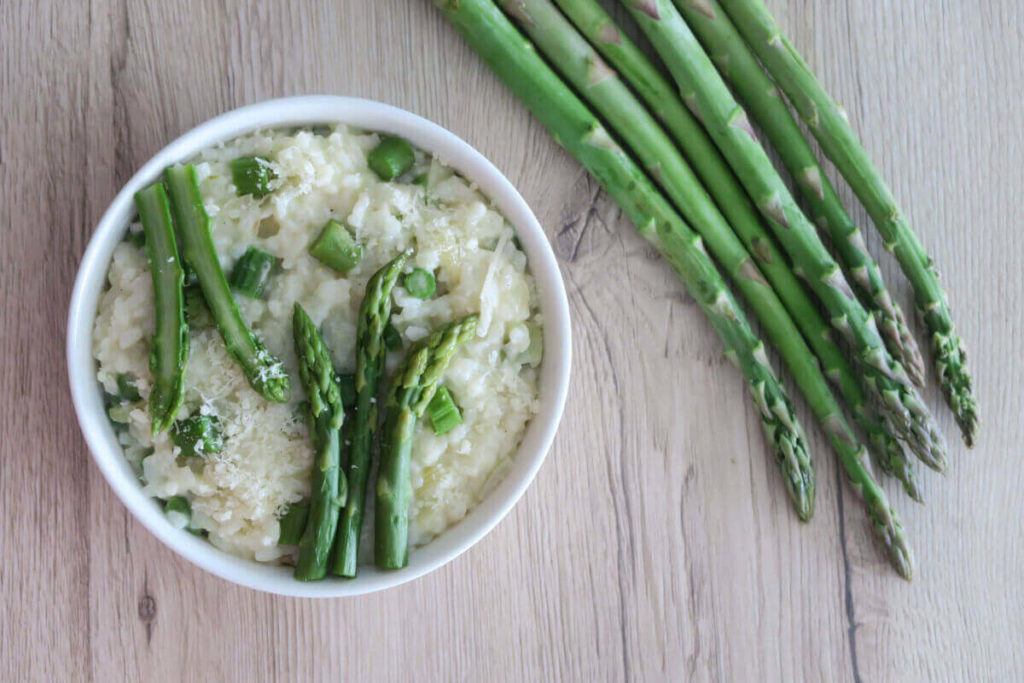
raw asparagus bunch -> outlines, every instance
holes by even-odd
[[[810,217],[828,236],[868,312],[873,315],[888,349],[894,359],[901,363],[917,386],[925,386],[925,367],[918,346],[907,326],[902,310],[889,294],[878,266],[868,251],[860,230],[850,217],[776,88],[716,0],[673,0],[715,64],[778,152],[810,210]]]
[[[333,572],[339,576],[356,577],[359,545],[371,458],[372,438],[378,422],[377,396],[379,380],[383,372],[387,350],[382,337],[391,313],[391,292],[406,262],[409,253],[402,253],[375,273],[368,282],[360,308],[357,336],[355,386],[357,394],[355,421],[347,468],[347,476],[349,496],[341,516]]]
[[[742,295],[759,315],[773,345],[779,349],[820,420],[828,426],[841,412],[799,331],[753,259],[666,134],[617,76],[549,0],[506,0],[505,5],[511,15],[517,18],[540,51],[562,72],[568,83],[584,96],[608,122],[655,178],[732,278]],[[818,337],[829,366],[845,373],[849,369],[840,351],[822,333],[824,323],[785,264],[780,254],[776,254],[774,270],[783,271],[787,276],[776,275],[809,329],[809,335]],[[764,242],[768,250],[776,251],[756,215],[752,215],[753,238]],[[911,469],[894,462],[891,470],[899,469],[909,491],[920,498]],[[884,431],[875,421],[867,419],[869,434],[876,440]],[[902,449],[887,443],[882,462],[888,464],[893,452],[902,454]],[[863,397],[859,390],[848,389],[857,401],[854,405],[862,408]],[[713,158],[721,160],[712,147]],[[797,509],[802,518],[808,512]]]
[[[623,0],[668,67],[684,95],[684,100],[705,127],[732,167],[799,273],[805,278],[824,306],[832,324],[850,344],[860,365],[873,402],[883,421],[902,436],[909,446],[924,462],[937,469],[945,468],[945,445],[926,406],[902,366],[890,357],[873,319],[859,303],[841,270],[820,240],[814,227],[801,211],[755,136],[745,112],[736,101],[695,37],[669,0]]]
[[[698,230],[745,297],[762,310],[772,339],[803,384],[801,388],[813,394],[812,404],[831,417],[842,418],[825,382],[799,332],[746,251],[671,141],[615,74],[548,0],[509,0],[504,4],[526,29],[536,45],[566,77],[568,82],[584,95],[627,142],[641,161],[660,181],[667,194],[684,213],[684,217]],[[797,514],[805,522],[813,513],[813,481],[809,466],[788,458],[782,459],[784,477]],[[672,218],[684,227],[678,232],[689,245],[696,239],[679,216],[672,211]],[[739,344],[761,354],[760,341],[739,340]]]
[[[744,190],[702,127],[685,106],[669,82],[630,39],[623,34],[596,0],[555,0],[566,15],[645,101],[650,111],[659,117],[689,161],[761,271],[770,283],[817,356],[826,376],[833,380],[847,402],[855,420],[868,436],[875,458],[883,470],[898,477],[907,493],[916,500],[922,501],[914,466],[893,434],[888,433],[869,405],[857,379],[845,356],[832,340],[826,323],[769,235]]]
[[[195,169],[192,165],[176,165],[165,170],[165,179],[170,197],[172,211],[182,245],[182,254],[186,263],[195,271],[206,302],[218,326],[228,351],[241,366],[251,386],[267,399],[276,402],[286,402],[290,388],[289,379],[279,360],[269,353],[261,341],[244,323],[231,293],[216,253],[210,232],[210,220],[203,205]]]
[[[478,317],[474,314],[448,323],[412,348],[404,362],[396,372],[384,406],[386,413],[384,432],[385,439],[382,445],[377,483],[375,515],[375,561],[378,567],[393,569],[405,567],[408,559],[408,509],[412,495],[410,476],[411,447],[416,423],[435,394],[443,374],[458,347],[474,336]]]
[[[167,195],[162,184],[157,183],[135,194],[135,201],[145,234],[145,248],[152,276],[156,316],[156,329],[151,341],[150,366],[154,379],[149,399],[153,435],[172,426],[184,399],[185,389],[185,371],[189,350],[188,326],[185,321],[183,288],[184,274],[180,262]]]
[[[978,419],[971,379],[965,367],[966,350],[954,329],[946,295],[940,284],[934,266],[887,185],[861,144],[842,109],[836,104],[782,32],[761,0],[723,0],[722,4],[761,61],[777,82],[828,156],[847,180],[871,216],[888,249],[894,252],[902,268],[915,290],[918,308],[931,334],[935,363],[942,388],[968,446],[973,445]]]
[[[675,269],[708,316],[725,344],[726,354],[740,366],[761,409],[762,423],[771,443],[786,465],[806,457],[802,436],[784,392],[765,360],[761,343],[757,340],[697,237],[662,198],[635,164],[615,145],[597,120],[535,53],[532,47],[487,0],[448,0],[437,3],[467,41],[556,137],[595,177],[637,225],[641,234],[654,244]],[[829,434],[856,489],[864,496],[874,529],[880,535],[896,568],[908,577],[914,564],[902,527],[874,479],[861,449],[853,449],[860,457],[851,457],[836,429]],[[794,483],[812,483],[814,479],[797,476]],[[801,472],[799,464],[788,470]]]
[[[328,562],[336,533],[339,511],[346,501],[347,488],[345,478],[340,475],[340,432],[344,419],[344,410],[330,354],[315,325],[297,301],[293,315],[293,332],[301,380],[308,404],[314,453],[310,505],[307,523],[299,542],[299,557],[294,574],[297,579],[305,581],[321,579],[326,575]]]

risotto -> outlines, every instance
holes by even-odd
[[[99,380],[109,397],[109,412],[124,450],[150,497],[166,500],[182,496],[191,506],[190,528],[224,551],[262,562],[293,562],[296,549],[279,543],[280,520],[291,505],[309,498],[313,450],[307,428],[292,332],[292,308],[297,301],[320,328],[338,374],[354,372],[358,311],[369,276],[403,250],[412,249],[406,269],[421,269],[435,275],[437,291],[427,298],[410,294],[403,279],[394,287],[391,323],[407,348],[444,322],[472,313],[480,314],[474,337],[458,349],[442,380],[461,411],[462,423],[439,435],[425,419],[417,424],[412,450],[409,543],[420,546],[463,518],[502,477],[537,406],[541,322],[535,285],[512,227],[467,180],[418,150],[411,170],[386,183],[367,166],[367,155],[380,141],[379,135],[339,128],[257,132],[210,149],[193,159],[218,258],[226,274],[250,246],[271,254],[277,262],[261,298],[234,295],[243,319],[293,378],[287,403],[269,402],[252,388],[213,325],[190,325],[184,402],[176,417],[180,421],[195,415],[216,417],[223,445],[196,458],[185,457],[167,430],[153,436],[147,400],[154,381],[150,368],[150,340],[155,328],[154,293],[146,251],[128,238],[114,252],[92,335]],[[309,246],[331,219],[343,222],[363,251],[357,265],[341,274],[310,255]],[[229,162],[242,156],[269,159],[269,192],[261,197],[237,194]],[[363,562],[372,561],[372,502],[363,527]],[[381,397],[403,352],[389,353]],[[167,515],[183,527],[186,518],[170,510]]]

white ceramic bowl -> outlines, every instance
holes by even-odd
[[[484,157],[464,141],[434,123],[397,108],[368,100],[330,96],[306,96],[272,100],[230,111],[199,126],[169,144],[140,169],[120,191],[100,221],[80,264],[70,305],[67,338],[67,357],[72,398],[84,436],[97,464],[114,491],[136,518],[172,550],[211,573],[240,585],[278,594],[311,597],[336,597],[376,591],[412,580],[444,565],[478,541],[503,518],[528,487],[548,451],[562,413],[568,384],[571,352],[568,307],[564,287],[554,255],[539,222],[512,184]],[[105,412],[91,349],[92,329],[111,256],[135,213],[132,194],[155,180],[167,166],[192,157],[202,149],[257,129],[337,122],[358,128],[397,134],[435,155],[473,181],[515,227],[537,283],[545,326],[539,412],[529,425],[514,462],[502,483],[460,522],[428,544],[411,552],[408,567],[397,571],[380,571],[370,566],[361,567],[357,579],[334,578],[308,583],[296,581],[287,567],[265,565],[233,556],[170,524],[157,502],[143,494],[140,483],[125,459]]]

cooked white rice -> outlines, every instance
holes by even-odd
[[[366,164],[366,155],[380,138],[339,127],[327,133],[271,131],[252,134],[203,152],[195,161],[216,247],[225,273],[251,244],[282,259],[263,300],[236,296],[244,318],[285,366],[293,382],[288,404],[269,403],[252,390],[215,330],[192,330],[186,398],[178,420],[199,412],[219,415],[225,436],[222,453],[205,455],[202,468],[187,466],[166,432],[151,438],[147,401],[152,380],[148,365],[149,339],[154,329],[152,284],[144,251],[126,242],[116,248],[93,330],[99,380],[107,393],[116,394],[118,374],[135,376],[142,399],[113,412],[128,428],[119,436],[149,495],[163,499],[179,495],[191,500],[194,525],[206,530],[213,545],[240,556],[266,562],[286,561],[294,551],[278,545],[279,517],[289,505],[309,496],[312,449],[298,405],[303,398],[292,340],[292,305],[297,300],[321,327],[339,373],[353,372],[357,315],[365,284],[372,273],[403,249],[415,248],[410,265],[435,272],[439,293],[424,302],[409,295],[400,284],[394,290],[395,311],[392,321],[408,344],[427,335],[435,326],[475,311],[481,315],[476,338],[460,349],[443,379],[462,410],[464,423],[439,437],[425,419],[418,427],[412,458],[411,544],[420,546],[464,517],[501,477],[537,407],[537,358],[529,358],[530,330],[541,327],[535,285],[511,227],[468,182],[418,151],[416,167],[404,179],[429,171],[427,186],[404,182],[382,183]],[[330,217],[344,220],[364,247],[364,256],[355,268],[342,276],[310,257],[307,247]],[[271,158],[278,177],[267,197],[236,196],[227,162],[250,154]],[[370,561],[371,518],[364,523],[363,560]],[[372,484],[367,514],[372,517]],[[392,353],[389,369],[401,359]]]

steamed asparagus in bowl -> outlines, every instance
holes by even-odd
[[[146,196],[166,195],[168,206],[156,228],[143,212],[144,232],[133,224],[113,255],[94,328],[93,348],[114,429],[147,494],[164,502],[169,520],[227,552],[258,562],[295,565],[297,578],[309,581],[332,573],[353,578],[362,566],[373,564],[375,473],[390,416],[385,398],[397,370],[434,331],[469,315],[476,322],[438,365],[411,423],[401,468],[409,494],[393,510],[407,520],[404,552],[428,542],[464,517],[502,478],[537,407],[543,327],[535,283],[511,225],[467,179],[401,138],[339,127],[259,131],[206,150],[158,178]],[[168,387],[182,386],[182,399],[152,399],[157,378]],[[170,252],[179,249],[180,264],[146,254]]]

